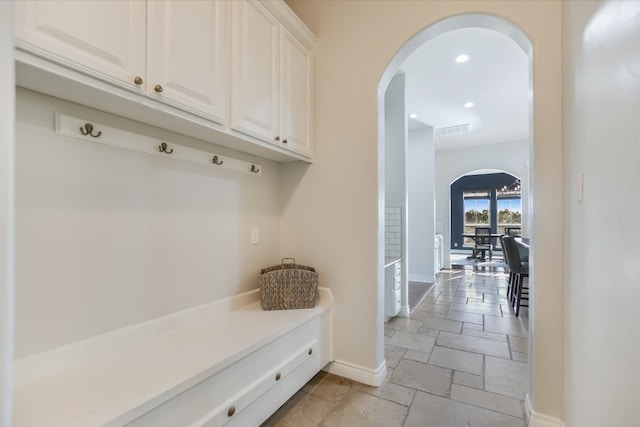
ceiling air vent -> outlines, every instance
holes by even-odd
[[[462,124],[446,127],[439,128],[435,129],[435,136],[447,136],[463,134],[469,132],[469,123],[466,124]]]

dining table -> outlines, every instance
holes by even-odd
[[[488,235],[477,235],[474,233],[462,233],[462,237],[465,238],[470,238],[474,240],[474,241],[479,237],[483,237],[483,238],[488,236],[492,238],[498,238],[502,236],[504,234],[496,233],[492,233]],[[481,257],[479,257],[475,253],[468,257],[466,258],[470,260],[473,259],[478,259],[482,261],[486,260],[485,254],[485,250],[480,250],[478,251],[482,253]]]

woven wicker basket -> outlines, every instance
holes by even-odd
[[[318,299],[318,273],[311,267],[296,264],[294,258],[282,258],[282,264],[262,269],[259,278],[262,310],[279,310],[309,308],[315,307]],[[284,261],[293,261],[291,264]]]

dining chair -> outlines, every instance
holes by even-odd
[[[506,226],[504,230],[505,230],[504,233],[505,235],[514,236],[521,236],[521,227],[510,227]]]
[[[489,260],[491,263],[492,257],[492,250],[493,248],[491,240],[491,227],[476,227],[474,235],[474,245],[473,254],[474,258],[478,256],[478,252],[482,252],[482,259],[486,258],[485,257],[485,251],[489,251]]]
[[[511,289],[511,296],[509,300],[512,305],[515,309],[515,316],[518,317],[521,306],[529,307],[523,304],[523,300],[528,302],[529,298],[529,288],[524,286],[524,278],[527,278],[527,285],[528,283],[529,273],[528,248],[521,244],[512,236],[503,235],[501,239],[503,246],[506,251],[507,262],[510,272],[514,274]]]

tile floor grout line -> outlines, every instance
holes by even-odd
[[[504,291],[504,277],[499,274],[478,275],[474,272],[461,275],[455,280],[451,280],[451,275],[440,274],[433,287],[433,292],[429,298],[425,298],[421,304],[442,305],[446,312],[440,313],[425,311],[416,318],[412,315],[395,325],[384,326],[385,349],[394,349],[385,356],[396,368],[388,366],[389,374],[379,389],[361,388],[355,386],[356,382],[348,382],[351,391],[341,397],[317,426],[324,425],[332,415],[331,422],[338,421],[338,425],[345,426],[364,422],[368,425],[382,425],[374,401],[366,400],[373,410],[368,413],[357,410],[357,398],[347,401],[347,396],[366,395],[370,399],[378,399],[390,408],[398,408],[389,413],[384,413],[385,427],[416,425],[441,425],[448,416],[424,412],[423,406],[429,402],[450,411],[456,411],[449,420],[460,419],[455,425],[468,425],[467,421],[489,425],[515,425],[513,420],[519,420],[516,425],[524,427],[524,398],[518,398],[520,391],[514,394],[511,376],[504,377],[503,366],[513,371],[518,389],[527,392],[521,388],[527,378],[522,367],[528,363],[514,358],[516,342],[523,349],[521,338],[527,338],[522,316],[516,323],[500,299]],[[464,354],[473,355],[469,361],[478,360],[476,355],[481,355],[481,374],[437,365],[433,355],[439,349],[460,352],[462,359],[451,365],[464,368]],[[449,315],[460,318],[458,310],[451,310],[451,304],[460,304],[458,298],[464,298],[464,309],[459,312],[480,316],[480,323],[454,319],[446,319]],[[421,347],[410,344],[413,337],[430,337],[420,339],[420,343],[433,342],[428,353],[417,349]],[[450,347],[439,342],[443,336],[442,332],[449,334],[459,348]],[[508,357],[486,354],[487,349],[504,349],[506,345]],[[490,308],[500,305],[498,313],[476,313],[482,310],[473,306]],[[394,341],[402,346],[388,344],[399,331],[403,333],[401,341]],[[492,396],[507,398],[499,404],[491,403]],[[489,318],[494,332],[487,331]],[[276,425],[284,425],[287,421],[276,420]],[[458,330],[453,331],[450,325],[459,325]],[[480,347],[480,353],[468,347]],[[500,385],[506,378],[508,386]],[[296,426],[310,426],[308,422]],[[439,386],[432,381],[442,381]],[[413,369],[416,373],[418,380],[413,376]],[[427,372],[420,366],[429,367]],[[403,328],[403,323],[412,327]],[[449,357],[452,353],[441,353]]]

